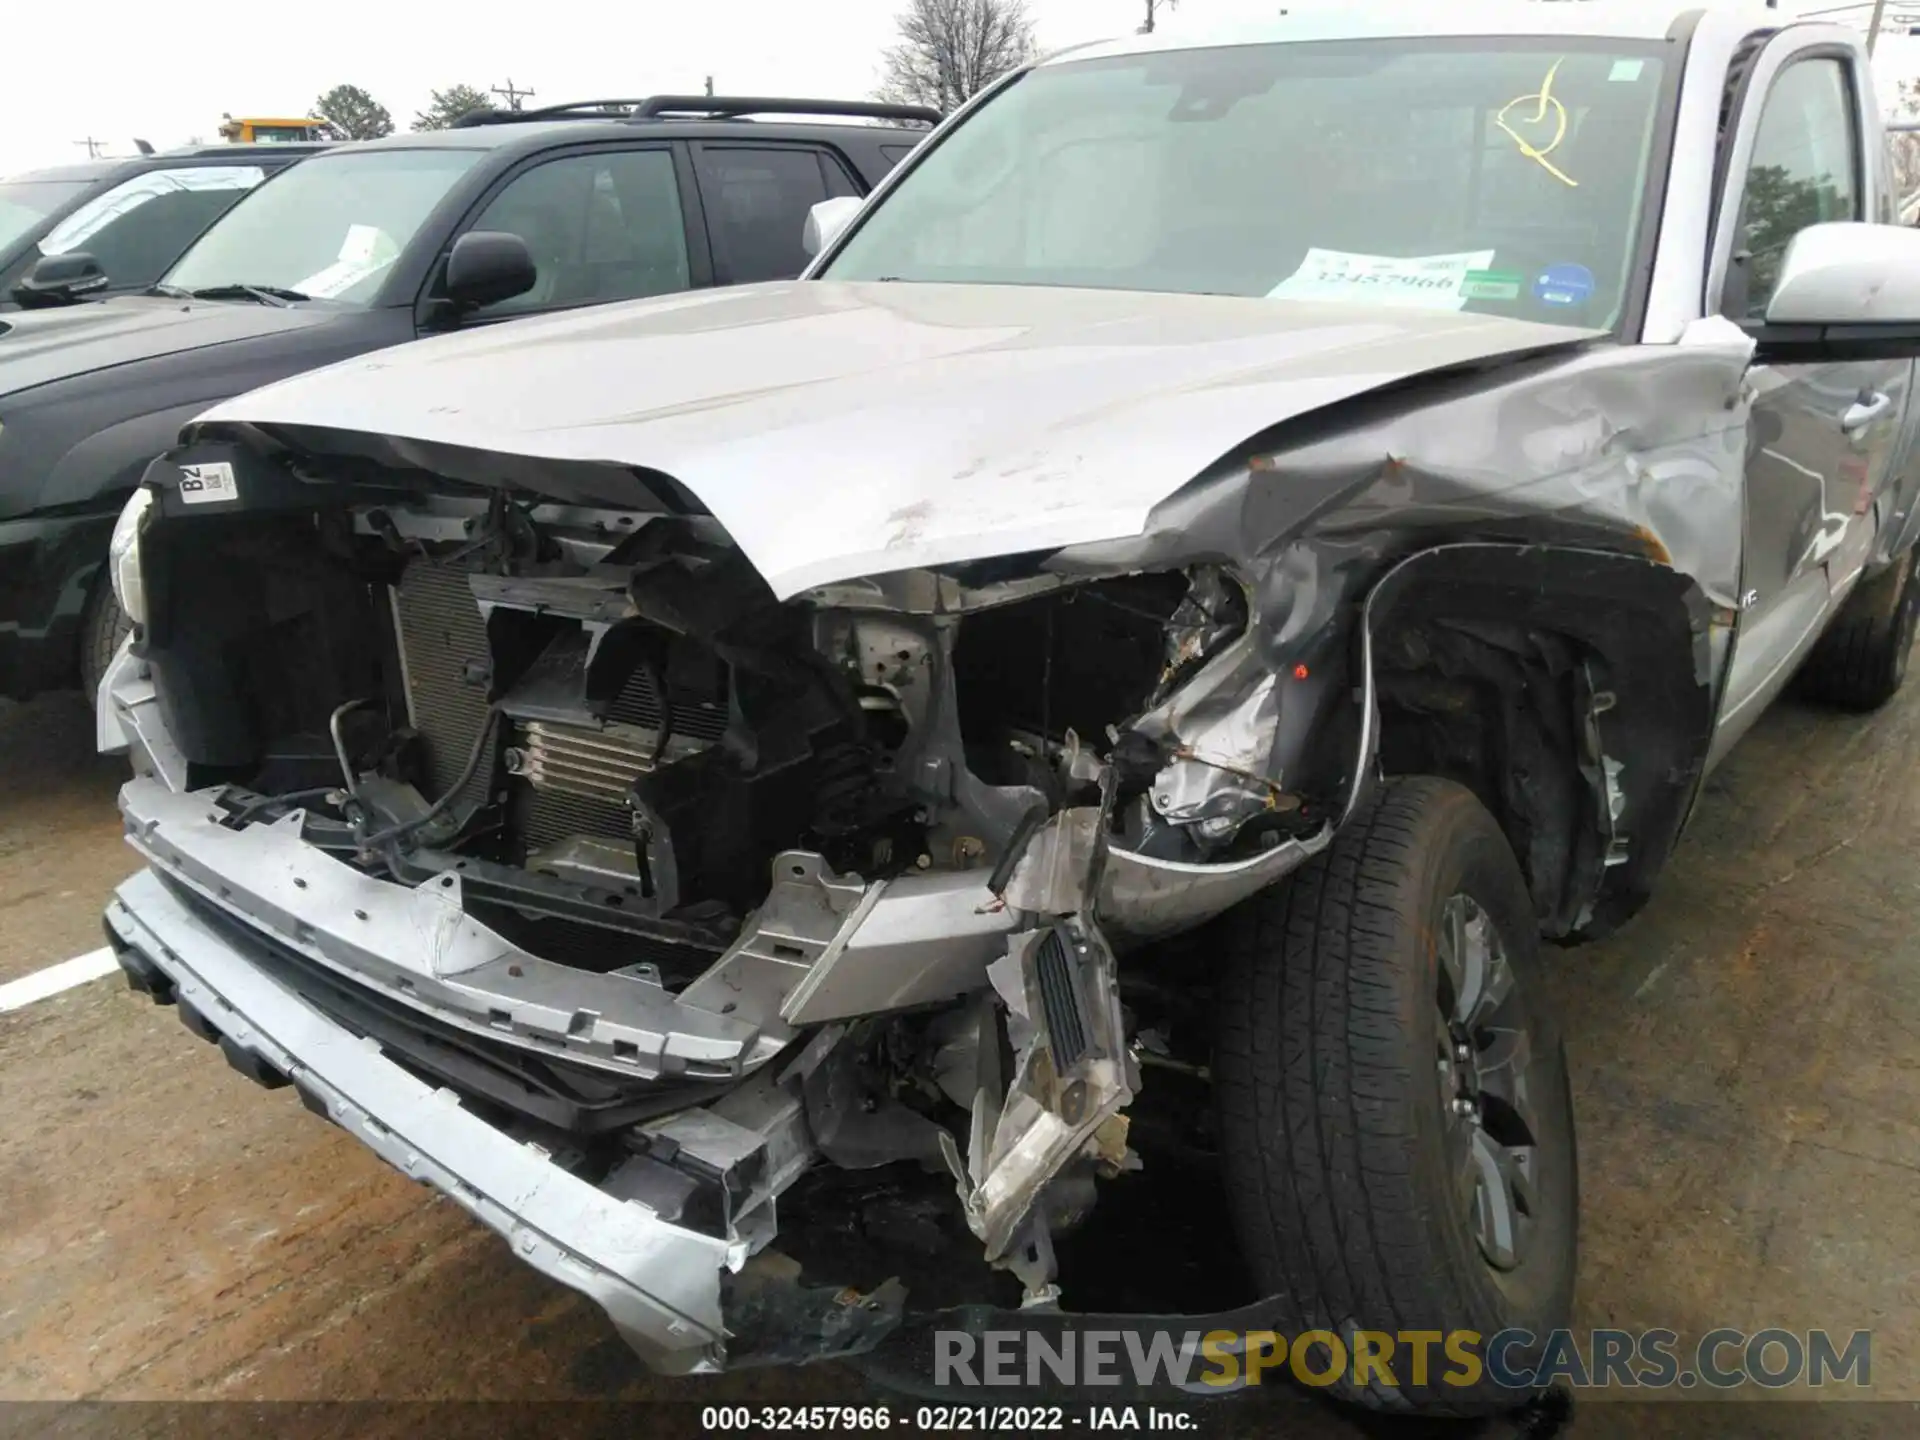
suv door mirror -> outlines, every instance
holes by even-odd
[[[533,288],[537,280],[537,269],[526,241],[518,235],[499,231],[470,231],[456,239],[446,262],[444,284],[445,298],[460,310],[474,309],[518,296]]]
[[[848,227],[865,202],[859,197],[840,196],[817,202],[810,208],[803,232],[803,247],[808,255],[817,257],[833,244]]]
[[[1814,224],[1799,232],[1788,246],[1765,318],[1767,326],[1899,326],[1920,332],[1920,235],[1911,227],[1858,222]]]
[[[89,296],[107,289],[110,283],[108,275],[95,257],[83,250],[42,256],[12,289],[12,297],[23,309],[46,308],[76,304]]]

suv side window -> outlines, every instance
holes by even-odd
[[[83,251],[98,260],[114,288],[145,288],[155,283],[202,233],[267,176],[265,167],[252,164],[153,170],[134,177],[86,203],[49,232],[38,247],[44,256]]]
[[[686,290],[691,284],[686,229],[672,154],[666,147],[572,155],[546,162],[517,176],[488,204],[471,229],[513,233],[525,240],[536,264],[537,280],[532,291],[475,312],[482,318],[498,318],[544,310],[646,297]]]
[[[1743,287],[1738,265],[1729,271],[1725,312],[1731,319],[1752,321],[1763,318],[1778,280],[1782,260],[1791,241],[1803,229],[1817,223],[1863,219],[1860,148],[1852,85],[1844,63],[1831,57],[1796,61],[1781,71],[1765,102],[1744,187],[1734,255],[1747,252]]]
[[[742,146],[706,144],[696,150],[696,165],[719,284],[739,284],[798,277],[809,260],[803,242],[805,222],[812,205],[831,197],[861,194],[837,160],[810,146]]]

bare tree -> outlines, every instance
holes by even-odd
[[[1155,30],[1157,13],[1162,10],[1169,10],[1175,7],[1177,0],[1145,0],[1145,20],[1139,33],[1152,34]]]
[[[925,104],[949,113],[999,78],[1030,60],[1035,53],[1034,28],[1025,0],[907,0],[906,8],[897,19],[899,41],[885,52],[881,98],[897,102]]]
[[[1920,132],[1892,132],[1888,137],[1893,161],[1895,194],[1902,207],[1920,195]],[[1902,119],[1912,119],[1920,109],[1920,81],[1906,80],[1898,85],[1897,110]]]

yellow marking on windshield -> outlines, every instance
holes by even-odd
[[[1551,92],[1563,60],[1556,60],[1537,92],[1516,97],[1497,113],[1494,121],[1514,142],[1526,157],[1533,160],[1568,187],[1578,188],[1578,183],[1548,159],[1563,143],[1569,127],[1569,117],[1566,108]],[[1545,146],[1536,146],[1508,124],[1507,118],[1513,111],[1530,102],[1535,102],[1535,113],[1523,123],[1537,126],[1547,122],[1549,110],[1553,111],[1555,130],[1552,138]]]

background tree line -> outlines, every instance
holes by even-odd
[[[343,83],[330,89],[317,98],[309,112],[312,118],[323,121],[346,140],[376,139],[395,133],[395,127],[390,112],[362,87]],[[449,128],[457,120],[474,111],[492,108],[490,92],[475,86],[458,84],[432,91],[428,106],[414,115],[412,131],[431,131]]]
[[[1008,73],[1036,56],[1035,24],[1027,0],[907,0],[897,19],[897,40],[883,52],[880,98],[903,103],[926,104],[948,114]],[[395,133],[391,113],[361,87],[342,83],[318,97],[311,112],[347,139],[371,139]],[[428,106],[413,117],[413,131],[446,129],[467,113],[493,107],[488,90],[459,83],[433,92]],[[1158,16],[1172,8],[1177,0],[1115,0],[1143,7],[1142,34],[1154,31]]]

